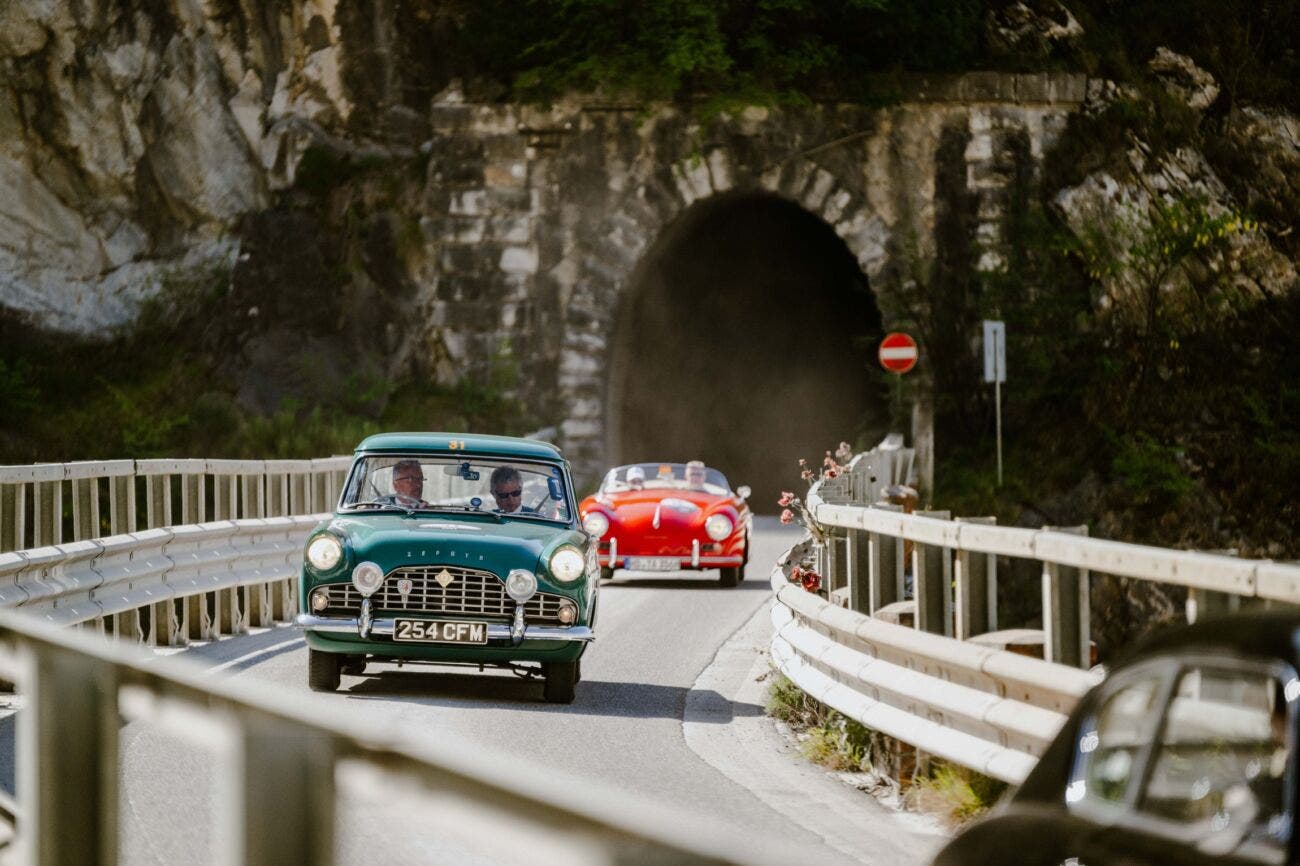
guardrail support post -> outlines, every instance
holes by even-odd
[[[274,620],[282,622],[291,622],[296,613],[296,578],[290,578],[275,583],[272,587],[272,615]]]
[[[234,475],[214,475],[214,520],[226,520],[235,519],[238,515],[237,488]]]
[[[100,516],[98,478],[77,478],[72,481],[73,503],[73,540],[82,540],[96,538],[101,534],[99,530]]]
[[[916,605],[916,627],[921,631],[952,636],[952,557],[947,547],[918,543],[913,548],[913,570]],[[951,520],[951,511],[916,511],[916,516],[947,520]]]
[[[172,525],[171,512],[171,499],[170,476],[163,474],[146,476],[146,528],[158,528]]]
[[[205,487],[205,475],[201,473],[185,474],[182,478],[182,521],[187,524],[195,524],[205,522],[206,518]]]
[[[881,608],[903,597],[903,558],[901,554],[902,540],[891,536],[873,532],[868,534],[869,554],[869,613],[873,614]],[[902,512],[902,506],[875,503],[872,508]]]
[[[871,561],[871,549],[868,532],[860,530],[848,530],[846,541],[846,559],[849,571],[849,607],[858,613],[869,614],[871,595],[870,589]]]
[[[232,861],[250,866],[275,866],[286,863],[304,863],[322,866],[334,863],[335,745],[328,737],[271,721],[251,720],[244,724],[235,767],[236,783],[228,787],[233,800],[224,812],[232,825],[224,828],[223,837],[234,841],[237,847]]]
[[[1089,575],[1087,570],[1045,562],[1042,580],[1043,605],[1044,648],[1046,660],[1085,669],[1090,668],[1090,608]],[[1087,536],[1088,526],[1064,527],[1048,527],[1043,530]]]
[[[958,550],[954,569],[955,579],[956,639],[963,640],[981,634],[997,630],[997,555]],[[957,517],[956,522],[996,525],[996,517]]]
[[[137,526],[135,483],[137,477],[133,475],[111,477],[109,481],[110,487],[110,532],[115,535],[134,532]]]
[[[117,757],[120,722],[116,680],[110,664],[63,649],[38,648],[19,684],[27,697],[27,707],[19,716],[18,781],[19,801],[24,807],[22,834],[28,847],[28,862],[42,866],[70,866],[89,863],[111,866],[117,862]]]
[[[25,546],[27,514],[26,503],[26,486],[20,483],[0,485],[0,552],[17,551]]]
[[[264,476],[259,474],[245,474],[240,477],[242,489],[242,518],[260,518],[266,516],[265,505],[265,483]]]
[[[41,547],[60,544],[62,540],[62,481],[40,481],[33,484],[35,517],[33,547]]]
[[[1225,615],[1240,609],[1241,597],[1234,594],[1191,587],[1188,591],[1188,595],[1185,607],[1186,616],[1189,623],[1200,621],[1213,617]]]

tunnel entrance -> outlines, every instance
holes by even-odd
[[[609,380],[609,454],[614,462],[701,459],[724,472],[732,483],[752,486],[751,504],[759,513],[773,513],[781,489],[803,491],[796,460],[802,456],[819,465],[825,450],[843,440],[882,432],[888,415],[873,359],[882,321],[865,276],[845,244],[825,222],[785,199],[769,194],[732,193],[696,203],[665,229],[637,268],[616,320]]]

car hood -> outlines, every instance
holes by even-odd
[[[537,570],[543,553],[566,541],[580,545],[583,535],[567,527],[525,519],[507,519],[501,522],[472,515],[436,516],[421,513],[413,516],[368,514],[338,516],[329,522],[329,529],[348,540],[354,562],[372,560],[387,571],[405,564],[455,564],[490,570],[504,576],[512,568]]]

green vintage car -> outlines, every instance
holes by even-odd
[[[369,437],[360,444],[334,515],[315,528],[307,540],[300,581],[298,626],[303,627],[309,649],[308,685],[319,692],[338,689],[341,673],[362,674],[368,662],[425,663],[507,667],[528,676],[543,676],[546,701],[565,703],[573,701],[583,652],[593,637],[599,571],[596,542],[580,526],[567,463],[555,446],[534,440],[482,435],[427,433],[393,433]]]

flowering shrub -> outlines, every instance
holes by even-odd
[[[783,524],[797,524],[803,526],[817,543],[824,543],[829,537],[828,529],[818,522],[803,499],[791,491],[783,491],[777,504],[783,508],[779,518]],[[804,459],[800,459],[801,477],[810,487],[820,479],[833,479],[846,470],[846,465],[852,456],[852,447],[846,442],[841,442],[835,452],[826,451],[820,473],[815,473]],[[790,568],[789,581],[799,585],[808,592],[820,593],[823,585],[822,576],[815,571],[809,560],[804,560]]]
[[[783,509],[780,515],[780,522],[787,525],[794,523],[802,525],[817,542],[824,542],[828,536],[828,531],[820,524],[809,510],[803,498],[796,496],[792,491],[783,491],[777,503]],[[835,452],[826,451],[820,475],[816,474],[805,459],[800,458],[801,478],[808,483],[809,488],[820,479],[833,479],[846,470],[846,465],[852,456],[852,446],[846,442],[841,442]]]

